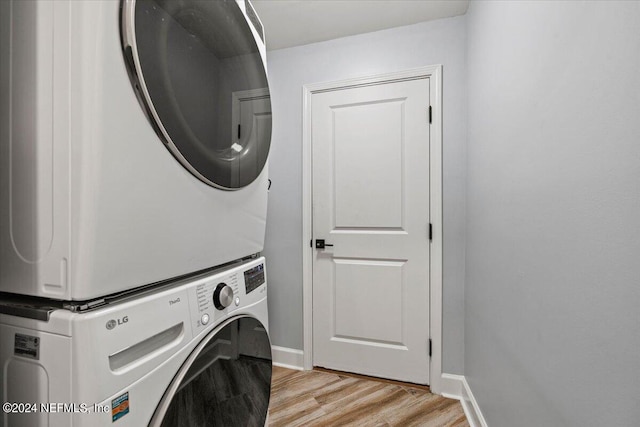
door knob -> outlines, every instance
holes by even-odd
[[[332,247],[335,245],[331,244],[327,244],[324,239],[316,239],[315,244],[315,248],[318,249],[323,249],[326,247]]]

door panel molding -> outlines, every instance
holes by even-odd
[[[313,369],[312,278],[313,249],[309,244],[312,238],[312,166],[311,99],[314,94],[330,91],[402,81],[429,78],[429,103],[432,108],[432,122],[429,130],[430,142],[429,152],[430,182],[429,186],[430,222],[433,226],[430,255],[430,282],[429,297],[430,311],[429,333],[432,344],[432,353],[429,365],[430,386],[433,393],[440,393],[442,381],[442,205],[442,65],[434,65],[404,71],[329,82],[309,84],[303,86],[303,262],[303,358],[305,369]],[[425,120],[428,120],[428,105],[425,105]],[[350,232],[357,230],[339,230]],[[314,236],[321,238],[329,236]]]

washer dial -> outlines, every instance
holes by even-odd
[[[218,310],[222,310],[229,306],[234,300],[234,293],[232,288],[225,283],[219,283],[216,288],[213,294],[213,301],[215,306]]]

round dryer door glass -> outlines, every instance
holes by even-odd
[[[251,25],[235,0],[131,0],[125,2],[123,21],[125,52],[138,95],[155,130],[175,157],[195,176],[210,185],[226,189],[238,189],[250,184],[259,176],[266,163],[271,139],[271,105],[264,62],[258,47],[263,41],[254,37]],[[248,2],[244,2],[245,7],[252,8]],[[256,17],[251,8],[249,16]]]
[[[264,427],[269,404],[272,367],[270,341],[262,324],[254,318],[243,317],[233,321],[205,338],[187,360],[176,376],[159,405],[150,425],[166,427],[183,426],[247,426]]]

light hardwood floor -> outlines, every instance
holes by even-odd
[[[269,408],[269,427],[322,426],[332,426],[385,427],[389,426],[462,427],[469,426],[459,401],[431,394],[427,387],[413,386],[408,384],[379,380],[331,371],[297,371],[274,366],[271,384],[272,393]]]

